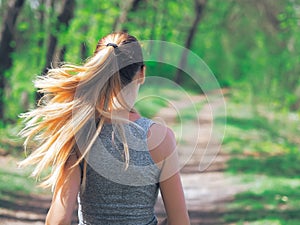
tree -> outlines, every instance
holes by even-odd
[[[175,76],[175,82],[178,84],[182,84],[183,80],[182,74],[183,74],[182,70],[179,68],[184,68],[186,64],[188,51],[190,48],[192,44],[192,42],[196,33],[198,25],[200,21],[203,14],[203,9],[204,9],[206,4],[206,0],[195,0],[195,18],[191,27],[188,34],[185,44],[185,51],[184,49],[180,60],[179,67]]]
[[[26,0],[13,0],[9,1],[9,6],[5,16],[4,17],[3,21],[1,34],[0,39],[0,120],[3,120],[5,112],[4,111],[5,108],[4,103],[5,90],[7,83],[6,77],[5,76],[5,72],[11,68],[12,64],[12,56],[11,56],[14,51],[14,43],[13,45],[14,37],[14,31],[17,18],[23,5],[25,1]]]

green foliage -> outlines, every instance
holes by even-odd
[[[207,1],[191,50],[203,58],[217,78],[222,87],[233,87],[242,89],[247,97],[244,101],[248,101],[254,106],[259,103],[272,104],[279,109],[298,110],[300,106],[299,99],[299,64],[300,34],[298,5],[296,1],[246,1],[224,1],[212,0]],[[41,71],[45,63],[46,50],[49,34],[54,32],[54,25],[62,3],[57,1],[52,9],[49,5],[41,5],[28,1],[25,5],[18,19],[15,44],[17,49],[13,57],[14,64],[9,73],[9,85],[6,103],[6,119],[16,121],[16,115],[27,110],[21,103],[21,94],[28,93],[30,101],[29,108],[34,107],[34,89],[31,82]],[[135,10],[129,10],[121,27],[142,40],[162,40],[175,43],[183,46],[194,18],[194,2],[190,0],[160,1],[140,1]],[[122,13],[124,2],[116,1],[105,1],[100,3],[95,0],[87,1],[77,1],[74,16],[69,26],[58,34],[58,44],[57,51],[65,45],[66,49],[64,57],[65,61],[79,64],[92,54],[98,39],[104,35],[111,32],[116,20]],[[172,80],[177,70],[175,67],[148,62],[150,74],[158,75]],[[182,86],[196,90],[201,93],[198,86],[186,75]],[[175,55],[167,49],[159,49],[161,55],[168,54]],[[190,66],[197,66],[193,62]],[[5,1],[1,5],[6,6]],[[82,46],[85,46],[85,54]]]

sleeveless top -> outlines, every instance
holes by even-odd
[[[157,219],[154,213],[154,206],[156,202],[158,194],[160,170],[152,159],[147,144],[147,134],[150,126],[154,123],[152,120],[142,117],[132,123],[123,125],[124,131],[128,145],[130,158],[128,168],[125,169],[122,140],[117,130],[112,124],[104,124],[100,134],[91,149],[87,159],[86,182],[85,190],[80,192],[78,196],[78,216],[80,225],[157,225]]]

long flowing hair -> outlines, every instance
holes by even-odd
[[[19,134],[25,138],[24,145],[25,149],[32,148],[29,156],[19,163],[20,166],[35,165],[32,176],[39,177],[46,168],[51,167],[51,172],[47,177],[43,177],[43,181],[40,186],[47,187],[52,186],[52,188],[62,185],[64,178],[65,166],[67,161],[71,154],[80,152],[78,159],[74,166],[84,161],[83,178],[82,184],[85,185],[85,179],[86,161],[84,160],[99,134],[106,119],[111,119],[113,110],[120,107],[127,110],[133,110],[126,102],[120,93],[122,89],[132,81],[133,77],[143,66],[142,50],[136,38],[124,32],[116,32],[103,37],[98,43],[94,54],[81,66],[65,64],[57,68],[49,69],[46,75],[37,77],[35,81],[35,86],[42,95],[37,107],[31,111],[20,115],[25,120],[25,126]],[[118,123],[117,127],[120,132],[124,148],[125,162],[127,168],[129,161],[129,152],[125,135],[122,128],[122,123]],[[118,122],[118,117],[113,119]]]

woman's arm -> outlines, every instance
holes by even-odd
[[[188,225],[190,224],[184,197],[184,195],[182,187],[179,173],[177,173],[170,178],[164,181],[160,182],[160,187],[161,193],[165,207],[167,215],[167,219],[168,225]]]
[[[168,225],[189,225],[190,223],[185,202],[184,195],[179,172],[179,167],[178,156],[176,150],[176,142],[174,134],[170,129],[162,125],[155,124],[150,127],[148,138],[148,144],[150,151],[151,155],[156,163],[161,166],[160,189],[167,215]]]
[[[75,154],[70,156],[65,166],[65,174],[64,175],[65,179],[62,184],[62,185],[55,189],[52,200],[51,206],[48,212],[46,219],[46,225],[70,225],[72,220],[72,216],[76,205],[77,197],[80,188],[81,176],[81,171],[79,165],[75,167],[71,168],[77,160],[77,156]]]

